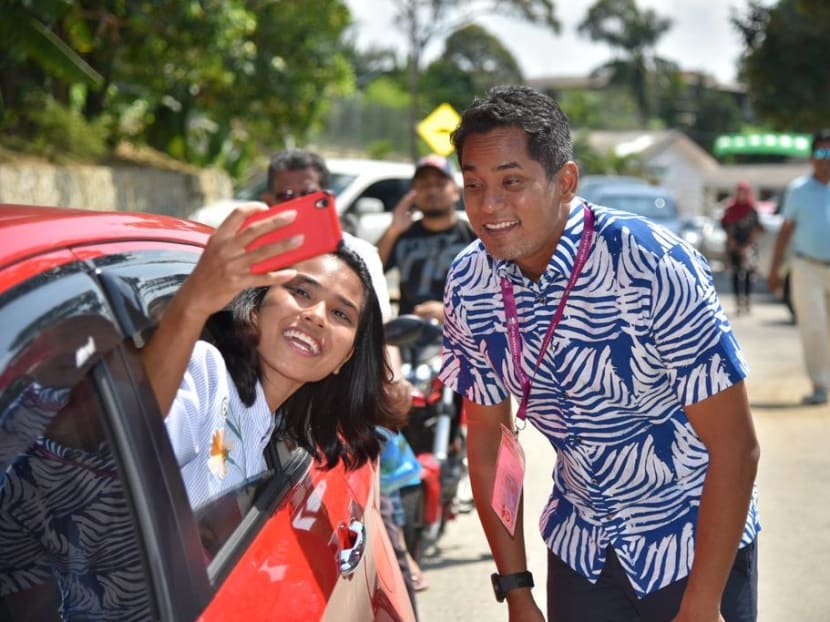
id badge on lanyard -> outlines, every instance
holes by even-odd
[[[567,299],[587,259],[594,230],[593,215],[586,203],[584,207],[584,225],[572,273],[562,297],[546,332],[531,377],[523,371],[521,354],[522,344],[519,328],[518,313],[511,283],[503,276],[501,282],[507,329],[508,343],[516,370],[521,380],[522,396],[517,413],[518,420],[524,423],[533,378],[548,347],[551,337],[563,314]],[[517,437],[518,432],[514,432],[502,424],[501,434],[491,506],[512,537],[514,533],[519,505],[521,499],[525,466],[525,456]]]
[[[511,536],[514,535],[522,492],[525,467],[525,455],[515,433],[502,423],[501,428],[501,439],[498,452],[496,473],[491,501],[491,506]]]

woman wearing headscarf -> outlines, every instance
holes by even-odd
[[[735,195],[728,201],[721,223],[727,235],[726,242],[727,257],[732,275],[732,279],[738,314],[750,311],[750,302],[751,288],[756,261],[755,241],[763,229],[761,224],[750,184],[742,180],[736,187]]]

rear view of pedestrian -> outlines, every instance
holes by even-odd
[[[750,311],[751,288],[757,261],[756,241],[763,229],[759,217],[751,187],[748,182],[742,181],[737,184],[735,194],[728,202],[721,223],[726,233],[726,248],[729,265],[732,274],[733,290],[736,298],[737,314]]]

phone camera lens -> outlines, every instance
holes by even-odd
[[[321,198],[315,203],[315,207],[320,208],[324,208],[328,207],[329,203],[329,202],[328,198]]]

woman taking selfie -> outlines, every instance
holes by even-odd
[[[342,460],[347,468],[355,468],[377,457],[380,447],[373,427],[390,416],[385,383],[386,379],[381,312],[363,262],[347,248],[299,262],[289,269],[260,275],[251,273],[250,267],[265,258],[300,246],[302,239],[292,239],[248,252],[244,251],[252,240],[291,221],[290,211],[240,230],[244,219],[261,208],[254,205],[235,211],[213,234],[199,263],[168,306],[153,337],[142,351],[143,361],[162,410],[193,508],[267,468],[263,453],[277,425],[329,469]],[[199,339],[210,317],[222,319],[222,329],[213,331],[214,345]]]

